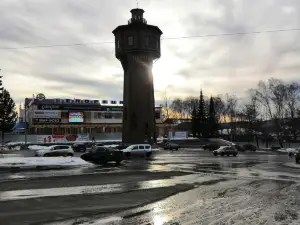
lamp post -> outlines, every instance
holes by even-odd
[[[27,136],[28,132],[27,127],[27,109],[29,109],[29,108],[33,103],[34,102],[34,98],[32,98],[32,100],[28,103],[30,104],[26,105],[26,100],[25,103],[24,111],[24,115],[25,119],[24,117],[25,127],[24,132],[25,140],[25,144],[27,144]]]

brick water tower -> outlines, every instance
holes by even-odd
[[[122,141],[126,143],[142,143],[156,139],[155,109],[154,91],[152,69],[154,60],[160,58],[160,38],[162,31],[156,26],[148,25],[146,20],[143,17],[144,10],[137,8],[131,10],[132,18],[128,21],[128,25],[122,25],[117,27],[113,32],[115,39],[115,52],[116,58],[120,60],[124,71],[124,76],[123,99],[124,103],[123,114],[123,122]]]

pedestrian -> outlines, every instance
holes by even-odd
[[[95,142],[95,137],[93,135],[92,140],[92,142]]]

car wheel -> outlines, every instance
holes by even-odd
[[[125,155],[127,158],[131,157],[131,153],[127,152],[126,154],[125,152]]]
[[[152,153],[151,152],[147,152],[149,153],[146,153],[146,157],[150,157]]]
[[[117,161],[115,161],[117,165],[119,165],[121,161],[119,160]]]
[[[67,156],[71,156],[72,158],[73,154],[72,153],[68,153]]]
[[[178,151],[180,149],[178,148],[175,150]]]
[[[218,154],[216,153],[214,153],[214,156],[218,156]]]
[[[227,154],[228,158],[230,155],[231,154]]]
[[[43,157],[49,157],[51,155],[47,153],[43,155],[45,156]]]
[[[224,156],[224,153],[219,154],[222,156]]]
[[[238,155],[236,153],[232,155],[235,157]]]

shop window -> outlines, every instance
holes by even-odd
[[[108,112],[105,113],[105,118],[107,119],[111,119],[112,117],[112,113]]]

